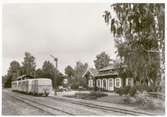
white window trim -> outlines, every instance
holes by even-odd
[[[114,82],[114,78],[109,78],[108,81],[108,90],[112,91],[113,89],[114,91],[114,84],[115,86]],[[112,83],[112,85],[109,84]]]
[[[91,78],[89,81],[89,87],[93,87],[93,80]]]
[[[115,86],[116,88],[120,88],[122,84],[121,83],[121,78],[115,78]],[[117,82],[119,82],[119,86],[117,86]]]

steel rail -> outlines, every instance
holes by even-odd
[[[45,112],[49,114],[49,115],[53,115],[53,114],[47,111],[46,110],[34,105],[29,103],[24,100],[20,99],[19,98],[12,95],[6,94],[9,96],[13,98],[26,104],[33,107]]]
[[[60,100],[75,104],[89,107],[93,108],[100,109],[108,111],[116,112],[126,114],[133,115],[137,116],[136,115],[138,116],[139,115],[147,115],[151,116],[156,114],[154,114],[148,113],[136,111],[124,109],[113,107],[108,106],[104,106],[96,104],[89,103],[76,101],[70,100],[60,98],[52,97],[48,97],[56,100],[58,100],[56,99]]]
[[[55,113],[46,111],[46,108],[44,109],[39,106],[35,105],[36,104],[41,105],[50,109],[62,112],[65,114],[70,115],[75,115],[69,112],[64,111],[60,109],[49,105],[43,104],[33,100],[20,96],[17,96],[17,97],[13,95],[7,94],[8,95],[9,95],[14,98],[27,104],[36,108],[38,108],[38,109],[48,113],[50,115],[55,115]],[[29,103],[32,102],[33,102],[33,104]],[[25,102],[28,101],[30,102]]]

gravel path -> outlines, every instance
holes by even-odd
[[[16,99],[11,97],[12,96],[7,95],[7,92],[5,92],[2,90],[3,91],[2,94],[3,92],[2,97],[2,115],[48,115],[48,113],[42,111],[34,107],[30,106],[29,105],[19,101],[19,100]]]

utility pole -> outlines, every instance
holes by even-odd
[[[58,69],[58,58],[53,56],[54,55],[50,55],[54,60],[56,63],[56,69]]]

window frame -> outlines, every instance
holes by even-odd
[[[121,78],[115,78],[115,86],[116,88],[120,88],[121,86]],[[118,84],[120,85],[117,85]]]

